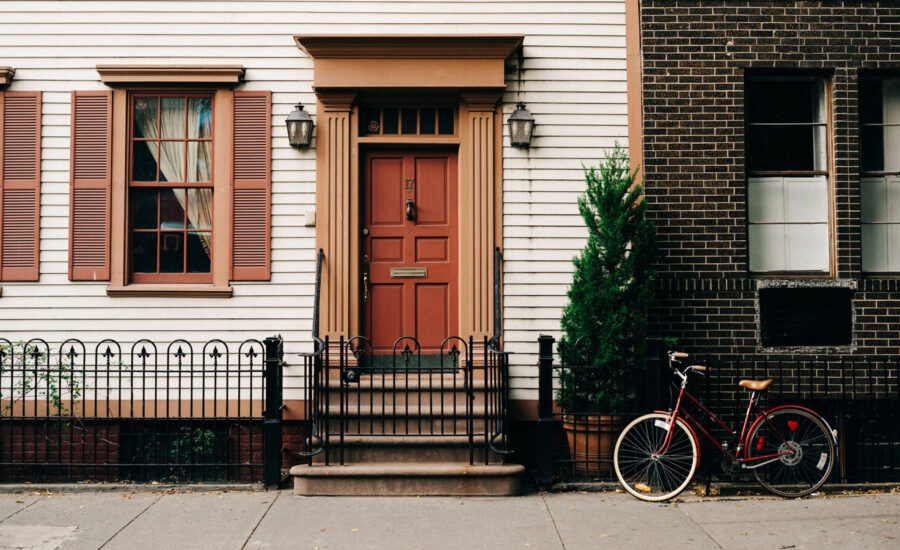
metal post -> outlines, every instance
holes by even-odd
[[[281,480],[282,432],[282,382],[281,371],[283,363],[283,342],[281,336],[266,338],[264,342],[266,352],[264,377],[266,386],[264,419],[263,477],[263,483],[268,486],[277,486]]]
[[[553,346],[555,339],[548,335],[540,335],[538,339],[539,347],[539,375],[537,453],[537,484],[546,486],[552,482],[553,466],[553,394],[552,390]]]

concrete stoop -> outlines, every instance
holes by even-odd
[[[291,468],[290,472],[294,480],[294,494],[312,496],[496,496],[520,495],[524,466],[513,464],[474,465],[451,463],[406,462],[402,463],[374,463],[339,466],[309,465],[298,465]]]

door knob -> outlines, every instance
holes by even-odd
[[[406,219],[411,221],[415,219],[415,205],[412,199],[408,198],[406,200]]]

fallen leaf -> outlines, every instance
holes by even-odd
[[[648,485],[640,483],[636,483],[638,484],[635,484],[635,488],[639,491],[647,493],[651,492],[651,488]]]
[[[351,532],[357,532],[360,530],[357,528],[351,528]]]

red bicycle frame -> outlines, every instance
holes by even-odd
[[[682,400],[685,396],[718,425],[727,432],[728,437],[733,437],[737,432],[720,420],[716,415],[688,392],[682,383],[675,407],[670,411],[659,411],[669,415],[668,423],[669,427],[667,435],[660,449],[656,454],[665,454],[670,445],[673,431],[672,427],[677,418],[681,417],[690,428],[696,439],[696,429],[715,445],[717,449],[733,463],[741,464],[746,468],[753,468],[757,465],[746,466],[746,464],[795,454],[796,450],[787,444],[787,440],[774,425],[770,422],[766,411],[762,411],[757,405],[758,401],[757,392],[751,392],[748,405],[738,441],[733,455],[718,441],[696,420],[687,412],[682,409]],[[750,443],[747,439],[753,427],[761,421],[765,421],[790,451],[753,457],[747,457],[746,451]],[[757,415],[753,423],[749,423],[751,411],[755,411]],[[744,457],[740,455],[744,450]]]

